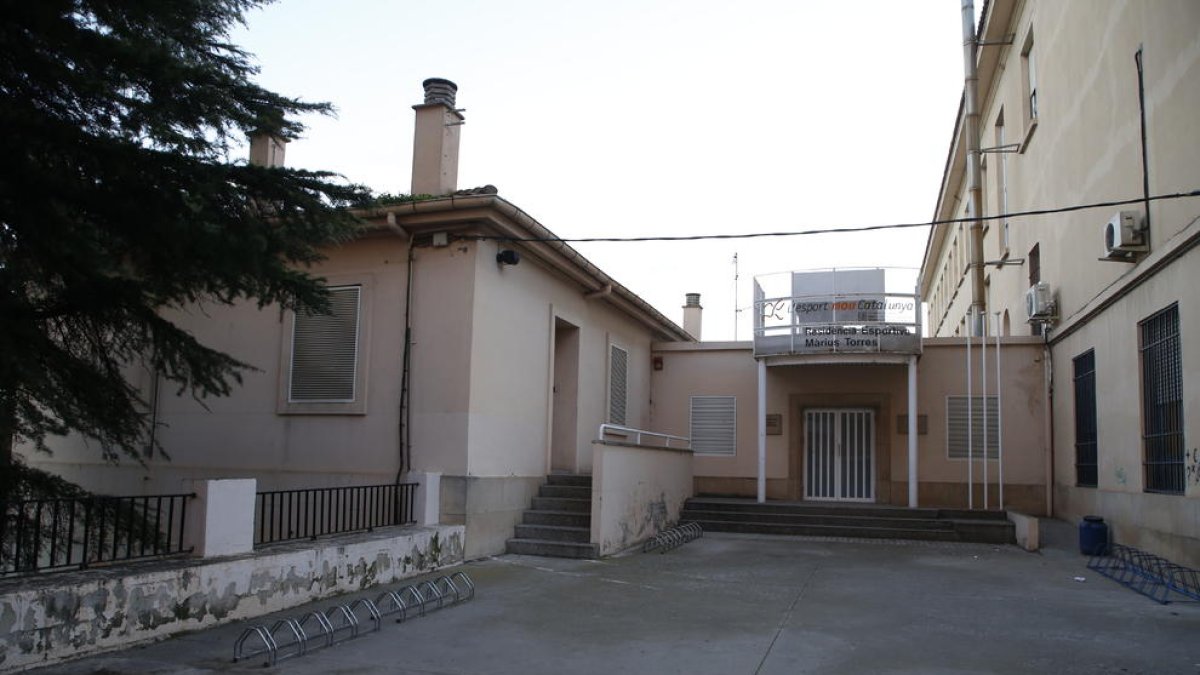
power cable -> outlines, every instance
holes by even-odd
[[[1190,191],[1121,200],[1098,202],[1060,207],[1013,212],[988,216],[959,218],[924,222],[874,225],[848,228],[825,228],[804,230],[750,233],[623,237],[516,237],[493,235],[470,235],[455,238],[459,240],[517,242],[609,243],[671,241],[727,240],[849,233],[936,226],[981,221],[1006,220],[1020,217],[1050,215],[1098,208],[1142,204],[1153,201],[1200,197],[1200,188]]]

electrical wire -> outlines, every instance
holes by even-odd
[[[1099,208],[1140,204],[1155,201],[1200,197],[1200,188],[1190,191],[1121,200],[1106,201],[1052,208],[1028,210],[987,216],[969,217],[922,222],[887,224],[842,228],[825,228],[790,231],[748,233],[621,237],[515,237],[495,235],[470,235],[455,237],[457,240],[519,242],[605,243],[656,242],[714,240],[728,240],[867,232],[885,230],[925,227],[982,221],[1009,220],[1022,217],[1050,215]]]

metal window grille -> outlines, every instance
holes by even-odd
[[[609,424],[626,425],[627,409],[627,375],[628,355],[627,351],[613,344],[610,349],[610,384],[609,389],[610,397]]]
[[[970,396],[970,420],[968,420],[968,396],[947,396],[947,435],[948,457],[952,459],[984,458],[985,440],[988,459],[998,459],[999,435],[998,402],[996,396]],[[985,397],[987,422],[985,438],[984,414],[985,410]],[[968,448],[968,437],[972,441]]]
[[[358,340],[361,288],[357,286],[329,288],[329,314],[296,314],[294,326],[289,400],[303,402],[353,402],[356,396],[355,385],[358,354]]]
[[[1144,485],[1146,491],[1179,494],[1184,493],[1184,447],[1182,377],[1178,306],[1172,305],[1139,323],[1143,410],[1143,449]]]
[[[1076,465],[1076,485],[1086,487],[1097,487],[1098,481],[1096,391],[1095,357],[1094,350],[1089,350],[1073,359],[1074,377],[1075,435]]]
[[[699,454],[736,455],[736,396],[690,396],[690,432],[692,452]]]

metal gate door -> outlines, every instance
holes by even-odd
[[[864,409],[810,409],[805,412],[805,497],[812,500],[874,501],[874,447],[875,435],[873,411]]]

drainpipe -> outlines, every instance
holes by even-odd
[[[972,296],[970,322],[970,335],[982,334],[981,324],[986,314],[986,302],[984,294],[984,269],[982,207],[980,178],[981,170],[981,155],[980,151],[977,60],[977,48],[973,0],[962,0],[962,26],[965,81],[964,86],[967,156],[968,198],[971,211],[971,248]]]

